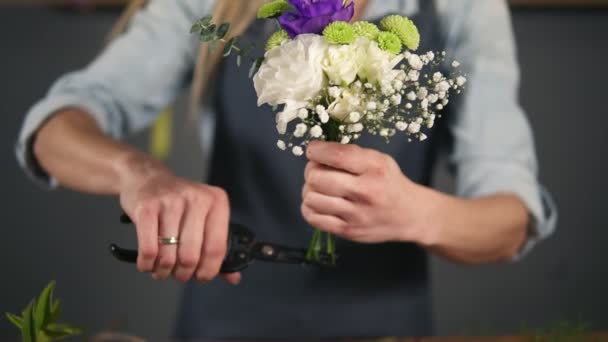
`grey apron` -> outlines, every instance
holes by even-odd
[[[336,270],[326,271],[299,266],[256,263],[243,272],[243,282],[238,286],[232,286],[219,279],[205,286],[193,282],[186,285],[179,314],[176,335],[182,339],[218,339],[309,340],[317,338],[420,336],[432,334],[427,254],[422,249],[412,244],[391,243],[378,245],[361,245],[345,241],[337,241],[337,250],[340,255],[340,266]],[[313,230],[302,218],[300,210],[303,175],[306,159],[278,150],[274,115],[268,107],[257,108],[256,95],[246,67],[236,68],[234,59],[228,59],[223,65],[217,79],[215,102],[217,126],[209,182],[226,190],[230,197],[232,218],[254,230],[259,239],[296,246],[307,246]],[[388,153],[396,159],[406,175],[417,183],[429,184],[437,137],[436,129],[424,143],[408,143],[405,137],[395,137],[389,145],[377,137],[363,137],[357,144]],[[422,0],[420,14],[414,18],[421,30],[422,44],[420,51],[442,50],[433,1]],[[263,47],[264,25],[255,23],[242,38],[254,41],[258,47]],[[264,53],[257,49],[256,55]]]

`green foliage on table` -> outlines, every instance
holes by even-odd
[[[26,308],[22,311],[22,315],[18,316],[12,313],[6,313],[7,319],[20,329],[23,342],[46,342],[58,340],[77,335],[82,334],[83,330],[67,324],[57,323],[61,312],[60,301],[53,298],[53,295],[56,283],[53,281],[45,287],[45,288],[37,298],[32,299]]]

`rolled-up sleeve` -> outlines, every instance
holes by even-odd
[[[19,163],[29,176],[41,184],[52,187],[58,183],[40,167],[32,152],[32,143],[39,127],[55,113],[66,108],[79,108],[93,116],[102,130],[111,137],[120,138],[126,134],[147,127],[167,105],[174,99],[185,83],[185,78],[193,65],[197,49],[196,39],[188,34],[192,23],[210,10],[210,1],[188,0],[152,0],[134,19],[128,31],[108,46],[102,54],[86,68],[63,76],[53,85],[47,95],[30,109],[26,116],[16,144],[16,153]]]
[[[516,260],[531,250],[534,245],[554,232],[557,219],[556,207],[550,195],[538,181],[538,166],[531,127],[518,101],[519,73],[509,10],[505,0],[476,0],[458,1],[444,0],[438,2],[444,32],[447,39],[447,55],[456,57],[462,64],[462,68],[468,77],[467,88],[456,102],[456,115],[451,118],[450,126],[454,144],[450,160],[456,171],[457,195],[471,198],[500,193],[509,193],[518,196],[526,206],[531,217],[528,238]]]

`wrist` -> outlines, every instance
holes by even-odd
[[[116,192],[121,193],[126,188],[130,186],[135,182],[139,182],[162,173],[169,173],[170,171],[160,162],[137,150],[129,148],[119,155],[116,159],[113,164],[118,176],[118,179]]]
[[[416,200],[420,206],[417,210],[417,214],[412,222],[413,232],[407,241],[414,242],[425,248],[432,248],[441,245],[443,239],[446,235],[446,232],[453,220],[451,218],[457,204],[457,199],[453,197],[440,192],[431,188],[416,184]]]

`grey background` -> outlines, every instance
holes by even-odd
[[[519,332],[523,323],[533,327],[547,326],[561,319],[584,320],[598,329],[608,330],[608,259],[603,252],[608,241],[606,200],[608,164],[605,159],[608,136],[605,92],[608,72],[604,62],[608,56],[608,11],[516,11],[514,17],[523,71],[522,99],[536,133],[542,180],[551,190],[561,210],[558,233],[519,264],[467,267],[433,259],[432,270],[437,334],[496,333]],[[118,205],[114,198],[94,198],[66,191],[46,192],[29,182],[17,167],[13,154],[13,143],[24,113],[32,103],[43,95],[50,83],[63,73],[84,66],[100,49],[102,39],[118,14],[112,12],[83,14],[45,9],[14,9],[0,8],[0,115],[1,180],[4,197],[1,212],[2,229],[0,263],[0,311],[18,311],[51,279],[58,280],[58,295],[64,302],[64,319],[94,332],[107,328],[127,330],[154,340],[162,340],[170,333],[179,296],[179,284],[153,282],[130,266],[117,263],[106,252],[107,243],[114,241],[135,245],[134,232],[117,224]],[[197,150],[191,146],[179,148],[180,156],[169,161],[179,174],[197,179],[202,171]],[[17,336],[6,320],[0,318],[0,339]],[[132,140],[145,147],[145,133]],[[186,137],[178,136],[178,147],[189,143]]]

